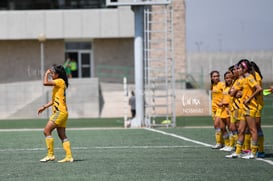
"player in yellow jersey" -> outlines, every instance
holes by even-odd
[[[238,140],[236,146],[236,152],[230,155],[225,156],[228,158],[234,158],[241,157],[247,159],[251,159],[255,158],[258,148],[258,137],[256,124],[255,120],[257,109],[257,102],[255,98],[262,90],[261,86],[258,84],[254,77],[250,72],[251,72],[251,66],[249,61],[245,59],[241,60],[240,59],[239,66],[240,68],[243,72],[244,77],[244,81],[242,89],[242,99],[244,111],[243,114],[245,118],[245,121],[240,121],[239,126],[238,132],[239,132],[238,136]],[[251,142],[251,153],[245,156],[241,156],[243,141],[244,143],[244,135],[247,125],[251,134],[252,141]],[[241,91],[239,90],[237,89],[237,91]]]
[[[229,131],[230,129],[230,144],[229,142],[230,147],[230,151],[233,151],[236,143],[238,139],[238,134],[239,122],[244,120],[244,118],[242,115],[242,103],[241,99],[242,93],[241,91],[244,80],[242,73],[242,70],[241,72],[237,63],[236,65],[234,65],[233,73],[234,79],[231,87],[229,91],[230,97],[231,95],[230,109],[231,115]],[[225,156],[228,158],[231,156],[229,155]]]
[[[262,111],[264,104],[263,95],[261,91],[256,97],[258,105],[258,107],[256,115],[256,122],[258,134],[258,151],[256,156],[260,158],[264,158],[265,157],[264,148],[264,136],[263,131],[261,125],[261,117]],[[255,79],[262,88],[263,86],[262,81],[263,77],[261,72],[258,66],[254,61],[250,62],[254,72],[253,72]]]
[[[229,132],[229,148],[228,148],[224,151],[234,151],[235,147],[235,143],[237,142],[238,134],[237,130],[238,126],[238,114],[236,114],[238,111],[238,106],[236,106],[238,102],[238,99],[236,99],[230,95],[231,89],[238,79],[239,75],[237,69],[237,65],[233,65],[229,67],[229,71],[231,72],[232,78],[232,82],[228,93],[229,93],[230,98],[229,107],[230,117]]]
[[[229,95],[229,91],[231,87],[232,83],[232,73],[229,71],[224,74],[225,84],[225,86],[223,90],[223,97],[221,105],[222,105],[222,111],[221,115],[220,126],[223,137],[224,143],[224,147],[219,150],[223,151],[232,151],[232,149],[234,148],[230,147],[229,137],[230,117],[230,104],[231,96]]]
[[[68,117],[68,114],[66,102],[66,89],[68,86],[68,79],[64,67],[61,65],[55,65],[46,71],[44,76],[43,83],[44,86],[52,86],[53,88],[52,96],[52,100],[38,109],[38,114],[42,113],[46,109],[52,106],[52,114],[49,119],[49,120],[44,129],[45,140],[48,152],[46,157],[40,160],[42,162],[46,162],[55,160],[54,149],[54,139],[52,135],[52,132],[56,127],[58,135],[62,142],[64,150],[66,154],[66,157],[58,162],[62,163],[67,162],[74,162],[71,151],[70,142],[66,135],[66,125]],[[50,75],[51,77],[53,79],[50,79]]]
[[[221,108],[221,104],[223,96],[222,91],[223,93],[224,85],[225,87],[224,82],[220,82],[220,73],[217,71],[215,70],[210,73],[211,81],[211,91],[212,99],[211,97],[212,112],[212,116],[214,123],[215,133],[216,145],[212,146],[212,149],[219,149],[223,147],[222,132],[221,133],[220,122],[220,118],[222,110]]]

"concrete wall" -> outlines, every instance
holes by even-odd
[[[181,73],[183,73],[187,72],[186,67],[187,69],[186,54],[186,30],[185,23],[186,25],[185,19],[186,9],[184,0],[172,0],[172,5],[174,12],[174,17],[173,21],[174,25],[174,55],[175,65],[176,79],[179,79]]]
[[[40,43],[36,40],[2,40],[0,43],[0,60],[1,64],[0,79],[0,83],[15,82],[37,80],[41,79],[40,69],[41,65],[40,50]],[[62,64],[64,61],[64,40],[49,40],[44,43],[45,57],[44,56],[45,65],[45,69],[48,68],[54,64]]]
[[[121,66],[134,67],[134,39],[132,38],[125,38],[123,39],[95,39],[93,49],[95,69],[95,76],[96,76],[100,73],[105,73],[110,75],[107,77],[101,77],[100,80],[106,82],[113,82],[122,83],[122,76],[119,81],[116,77],[111,77],[111,74],[116,75],[119,73],[122,74],[122,72],[113,72],[115,71],[119,71],[115,69],[111,70],[107,69],[104,70],[106,72],[97,72],[100,71],[104,71],[99,69],[95,66],[99,65],[112,66]],[[134,72],[130,72],[133,74],[130,76],[134,77]],[[130,79],[130,81],[135,81],[132,79]]]
[[[187,59],[187,67],[188,73],[192,74],[195,79],[198,83],[203,82],[204,88],[209,89],[210,83],[210,72],[213,70],[218,70],[221,75],[221,80],[224,80],[223,75],[231,65],[235,65],[241,59],[247,59],[254,62],[258,65],[263,76],[263,85],[266,86],[271,85],[273,81],[273,51],[247,51],[245,52],[197,52],[188,54]]]
[[[121,37],[133,37],[134,31],[133,13],[130,9],[130,6],[125,8],[112,9],[70,10],[47,10],[25,11],[0,11],[0,22],[1,26],[0,31],[0,40],[25,39],[35,39],[42,33],[46,35],[47,39],[62,39],[71,38],[75,39],[88,38],[98,38]]]
[[[176,116],[206,116],[210,115],[211,111],[210,104],[210,96],[206,90],[202,90],[196,89],[194,90],[176,89]],[[130,94],[129,96],[125,96],[123,90],[123,85],[121,84],[112,85],[103,83],[102,86],[103,106],[100,117],[124,117],[125,114],[127,117],[131,117],[130,108],[128,104]],[[166,114],[166,108],[157,108],[155,111],[157,115]],[[129,85],[129,91],[133,86],[134,85]],[[160,102],[160,99],[155,100]]]
[[[41,81],[28,81],[28,82],[0,84],[0,94],[1,98],[0,107],[0,119],[13,119],[20,118],[29,119],[38,117],[37,112],[38,108],[48,102],[51,98],[52,91],[52,87],[44,87]],[[98,100],[100,100],[99,87],[99,82],[97,78],[91,79],[69,79],[70,85],[66,92],[67,94],[67,102],[69,113],[69,118],[78,118],[99,117],[101,111],[102,103]],[[47,118],[51,113],[51,109],[47,109],[47,111],[44,111],[38,118]]]
[[[173,28],[173,47],[174,45],[173,55],[175,67],[175,73],[176,79],[180,79],[179,78],[181,74],[186,72],[186,46],[185,48],[186,43],[186,39],[185,34],[186,36],[185,27],[185,5],[183,0],[172,0],[172,4],[169,6],[172,8],[173,12],[173,27],[172,27],[168,27],[169,32],[171,28]],[[157,23],[152,23],[151,27],[151,31],[155,31],[155,33],[151,34],[151,39],[154,40],[159,40],[163,38],[165,36],[163,32],[159,32],[162,31],[166,28],[165,26],[164,19],[165,14],[163,13],[164,7],[165,6],[152,6],[152,12],[157,12],[157,13],[152,14],[152,21],[156,22]],[[163,51],[153,51],[151,52],[151,56],[152,58],[156,58],[168,56],[164,54],[164,51],[165,45],[163,41],[159,43],[151,43],[151,49],[160,49]],[[151,62],[154,64],[159,64],[159,66],[164,66],[157,62]],[[171,38],[172,35],[169,33],[167,38]]]
[[[23,81],[40,80],[41,78],[40,69],[41,65],[40,50],[40,43],[35,40],[4,40],[0,42],[0,60],[1,64],[0,79],[0,83],[17,82]],[[96,71],[96,65],[121,66],[127,66],[132,67],[134,66],[133,51],[133,38],[128,38],[112,39],[96,39],[92,42],[93,48],[93,57],[95,69],[95,77],[97,76]],[[64,51],[65,53],[64,44],[64,40],[49,40],[44,43],[44,54],[45,70],[54,64],[63,64],[64,60]],[[101,79],[101,81],[112,81],[111,77],[106,77]],[[117,81],[116,78],[112,80]]]

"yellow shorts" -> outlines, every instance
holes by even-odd
[[[212,111],[211,114],[211,115],[214,120],[216,113],[216,111]]]
[[[66,128],[66,125],[68,117],[68,113],[66,111],[66,113],[58,111],[57,111],[50,116],[50,120],[54,122],[57,126],[58,127],[62,127]]]
[[[225,119],[230,117],[230,112],[228,108],[226,107],[222,107],[221,116],[221,118]]]
[[[237,109],[232,112],[232,116],[231,123],[234,123],[238,121],[245,120],[242,109]]]
[[[257,110],[255,117],[258,118],[260,118],[262,113],[262,110]]]
[[[217,108],[217,110],[215,114],[215,117],[221,117],[222,112],[222,108]]]
[[[263,107],[263,106],[264,105],[258,104],[257,111],[255,116],[259,118],[260,118],[262,113]]]
[[[244,115],[245,116],[249,116],[253,118],[257,118],[256,117],[257,110],[253,109],[247,109],[249,110],[244,110],[243,116]]]

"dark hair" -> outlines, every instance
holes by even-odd
[[[260,76],[262,80],[263,78],[262,74],[258,66],[255,62],[251,61],[250,63],[252,67],[255,72],[254,73],[254,77],[255,75],[255,73],[256,71]]]
[[[228,71],[224,73],[224,80],[228,74],[232,74],[231,71]],[[226,82],[225,80],[225,85],[228,86]]]
[[[68,88],[69,84],[68,82],[68,78],[64,68],[62,65],[53,65],[53,68],[56,74],[58,74],[58,77],[64,80],[67,88]]]
[[[235,69],[235,65],[233,65],[229,67],[228,69],[233,75],[233,70]]]
[[[243,69],[246,69],[248,73],[252,73],[253,71],[252,67],[249,60],[247,59],[242,59],[237,63],[243,67]]]
[[[220,75],[219,71],[215,70],[214,70],[210,72],[210,76],[212,79],[212,75],[215,73],[217,73],[220,77]],[[212,91],[213,83],[214,83],[211,79],[211,89]]]

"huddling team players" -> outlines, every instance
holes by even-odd
[[[216,144],[211,148],[215,149],[219,149],[222,151],[228,151],[233,153],[225,156],[227,158],[237,158],[252,159],[256,157],[262,158],[265,157],[264,148],[264,137],[261,125],[261,114],[263,107],[262,81],[263,77],[257,65],[253,62],[246,59],[242,59],[237,64],[230,67],[224,75],[224,82],[220,82],[220,75],[219,71],[215,70],[210,73],[211,80],[212,104],[212,115],[215,131],[215,138]]]

